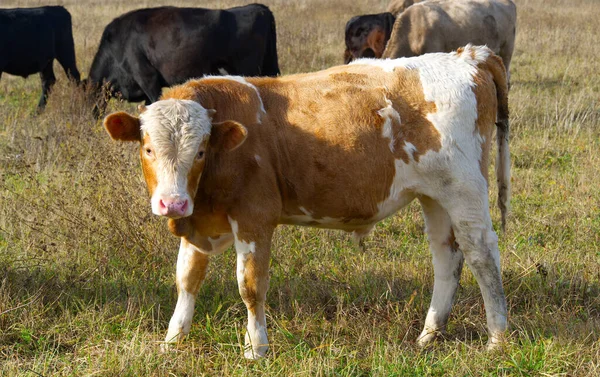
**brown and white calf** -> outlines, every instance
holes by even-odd
[[[362,235],[416,198],[421,202],[432,253],[435,277],[432,301],[418,343],[427,344],[445,327],[459,280],[464,256],[483,293],[491,346],[501,341],[507,328],[507,309],[501,278],[497,236],[493,229],[488,204],[488,163],[493,134],[496,128],[499,147],[498,179],[503,222],[508,204],[509,180],[508,120],[506,74],[501,60],[485,47],[467,46],[459,51],[392,60],[363,60],[319,72],[273,78],[207,77],[177,86],[164,93],[161,100],[143,109],[139,118],[122,112],[109,115],[103,123],[113,139],[139,142],[142,167],[151,197],[151,207],[154,214],[168,217],[171,232],[181,238],[176,277],[178,301],[166,335],[166,343],[180,341],[190,330],[196,295],[205,276],[209,257],[235,244],[239,290],[248,311],[245,357],[254,358],[264,356],[268,348],[265,302],[269,281],[269,261],[272,235],[278,223],[340,229]]]

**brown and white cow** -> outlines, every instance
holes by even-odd
[[[507,308],[501,278],[497,236],[493,229],[488,204],[488,164],[493,135],[496,128],[499,154],[497,175],[503,223],[508,202],[510,176],[509,167],[507,89],[504,65],[488,48],[468,46],[458,51],[392,60],[365,59],[319,72],[274,78],[206,77],[171,88],[137,117],[121,112],[108,115],[103,122],[112,139],[139,142],[142,167],[151,197],[152,212],[169,218],[169,231],[181,238],[176,277],[178,301],[166,335],[166,344],[182,339],[190,330],[196,295],[205,276],[209,257],[235,244],[239,290],[248,311],[245,356],[251,359],[264,356],[268,348],[265,302],[269,281],[269,261],[272,236],[277,224],[292,224],[344,230],[362,235],[416,198],[421,202],[432,253],[435,277],[432,301],[419,342],[425,346],[446,325],[463,264],[463,255],[476,278],[484,297],[491,347],[501,341],[507,328]]]
[[[486,45],[501,57],[510,78],[509,67],[513,52],[516,32],[516,7],[512,0],[428,0],[413,5],[397,16],[382,58],[411,57],[433,52],[449,52],[467,44]]]

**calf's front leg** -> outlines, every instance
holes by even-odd
[[[230,218],[235,240],[235,245],[237,257],[237,276],[239,292],[247,308],[248,314],[248,323],[245,338],[244,356],[249,359],[257,359],[265,356],[269,348],[268,343],[265,309],[265,304],[269,281],[269,264],[271,239],[274,228],[264,229],[250,229]]]
[[[177,261],[176,280],[178,295],[178,299],[174,313],[170,321],[168,330],[163,347],[163,351],[167,349],[169,344],[175,343],[182,340],[190,331],[194,309],[196,296],[205,277],[208,265],[209,254],[219,254],[228,248],[233,243],[233,239],[230,234],[215,239],[202,237],[193,237],[192,240],[199,245],[194,245],[182,237]]]
[[[191,244],[182,237],[178,256],[176,272],[176,283],[178,294],[178,298],[174,313],[169,323],[169,327],[165,339],[165,343],[175,343],[183,339],[183,337],[189,333],[191,326],[195,303],[195,299],[202,282],[205,278],[208,265],[208,255],[200,252]]]

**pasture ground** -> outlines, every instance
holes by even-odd
[[[469,270],[465,267],[446,338],[427,351],[415,346],[431,297],[433,274],[420,211],[416,204],[378,225],[362,253],[345,233],[280,226],[275,236],[268,301],[268,317],[271,351],[266,359],[251,363],[241,356],[246,312],[237,291],[233,251],[214,258],[206,281],[199,295],[191,335],[175,352],[161,355],[157,343],[162,340],[176,301],[174,278],[178,240],[170,235],[163,220],[152,216],[134,145],[112,143],[76,88],[69,84],[56,63],[58,82],[43,115],[34,115],[41,89],[37,75],[25,80],[4,74],[0,82],[0,376],[197,376],[201,375],[356,376],[600,376],[600,54],[599,2],[595,0],[518,0],[518,36],[512,65],[511,116],[513,176],[512,210],[506,234],[500,236],[503,275],[510,313],[510,342],[501,352],[487,353],[484,309],[479,289]],[[384,11],[386,0],[264,0],[276,16],[280,63],[283,73],[319,70],[342,62],[344,23],[353,15]],[[166,2],[113,0],[97,1],[58,0],[71,12],[79,68],[86,77],[104,25],[127,10]],[[175,5],[223,7],[245,3],[241,1],[173,1]],[[2,7],[45,5],[50,1],[3,0]],[[490,190],[493,220],[499,222],[494,185]],[[112,100],[109,110],[134,109],[135,105]]]

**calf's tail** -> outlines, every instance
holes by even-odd
[[[496,174],[498,189],[498,203],[501,213],[501,224],[503,232],[505,231],[507,214],[510,207],[510,198],[511,184],[509,140],[509,121],[508,98],[508,84],[506,71],[501,58],[493,54],[486,59],[486,65],[493,78],[496,88],[497,101],[498,105],[496,125],[497,129],[497,143],[498,153],[496,163]]]

